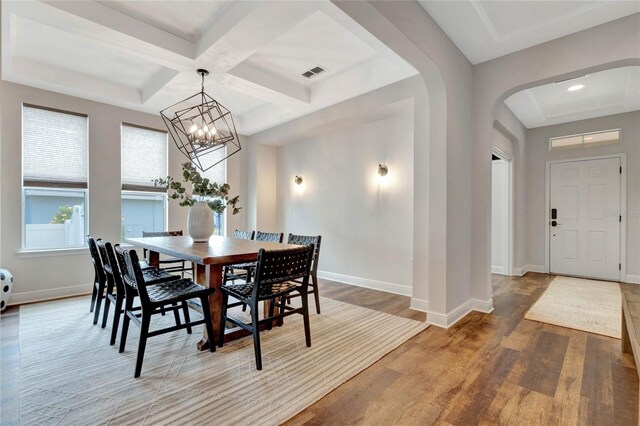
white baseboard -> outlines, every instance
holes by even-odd
[[[429,311],[429,304],[428,300],[416,298],[411,298],[410,308],[417,311],[424,312],[426,312],[425,313]]]
[[[9,306],[43,301],[61,298],[90,294],[92,291],[92,284],[87,284],[85,285],[81,285],[34,291],[28,292],[14,293],[12,294],[9,302]]]
[[[408,286],[363,278],[324,271],[318,271],[318,277],[324,279],[354,285],[361,287],[388,292],[405,296],[412,296],[412,287]]]
[[[505,268],[501,266],[491,266],[491,273],[505,275]]]
[[[521,276],[525,275],[527,272],[546,273],[546,269],[544,265],[541,265],[527,264],[518,269],[519,268],[514,268],[514,275]]]
[[[626,277],[625,282],[628,283],[640,284],[640,275],[633,275],[627,274]]]
[[[437,312],[427,311],[427,323],[443,328],[449,328],[463,318],[472,311],[476,311],[489,314],[494,311],[493,302],[493,298],[487,299],[489,300],[470,299],[465,302],[445,315]]]
[[[488,314],[492,312],[493,312],[494,308],[493,303],[493,297],[489,298],[491,299],[485,300],[475,299],[471,299],[472,301],[472,309],[479,312]]]

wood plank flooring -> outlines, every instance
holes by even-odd
[[[491,315],[472,313],[448,330],[432,327],[406,342],[379,361],[289,421],[288,425],[352,424],[375,425],[495,425],[638,425],[638,377],[632,357],[621,352],[620,340],[522,319],[525,313],[544,291],[553,277],[548,275],[528,273],[525,277],[493,277],[495,311]],[[2,424],[18,424],[17,368],[19,364],[18,331],[19,317],[15,309],[1,316],[2,352],[0,359],[2,378]],[[322,280],[320,290],[322,296],[409,318],[424,320],[424,314],[409,309],[409,298]]]
[[[638,425],[638,380],[632,356],[621,353],[620,340],[522,319],[525,313],[547,287],[554,276],[530,273],[523,277],[493,277],[495,311],[491,315],[472,313],[448,330],[432,327],[412,339],[289,421],[287,425],[353,424],[376,425],[495,425]],[[351,303],[365,303],[404,316],[419,315],[405,307],[409,304],[399,296],[384,295],[400,298],[385,307],[376,304],[376,292],[333,284],[326,284],[321,287],[321,294]]]

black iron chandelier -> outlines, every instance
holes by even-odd
[[[207,70],[198,68],[197,72],[202,78],[201,91],[161,111],[161,116],[174,142],[180,151],[199,169],[204,172],[242,149],[240,143],[231,112],[204,91],[204,78],[209,74]],[[227,147],[226,153],[221,156],[221,150]]]

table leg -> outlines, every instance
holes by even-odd
[[[159,267],[160,263],[159,264],[160,256],[159,252],[149,250],[149,257],[148,261],[149,265],[155,267]]]
[[[216,340],[224,337],[224,330],[220,330],[220,324],[222,301],[222,294],[220,290],[222,283],[222,265],[204,265],[196,264],[196,282],[209,288],[214,288],[215,292],[209,297],[210,312],[213,325],[213,329]],[[206,331],[203,327],[203,339],[197,344],[197,348],[202,351],[209,349],[211,342],[206,333]]]

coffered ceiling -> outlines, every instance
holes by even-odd
[[[469,60],[474,64],[483,62],[620,18],[640,11],[640,1],[605,1],[511,1],[465,0],[447,1],[419,0],[423,7]]]
[[[233,112],[239,133],[249,135],[417,74],[414,69],[328,1],[308,1],[292,2],[270,1],[2,1],[2,77],[6,80],[155,114],[164,108],[199,91],[201,78],[194,72],[198,68],[208,69],[211,73],[205,82],[206,91]],[[318,65],[327,71],[308,79],[300,74]]]
[[[508,98],[505,103],[524,125],[528,128],[532,128],[640,110],[640,66],[630,66],[602,71],[573,79],[544,85],[518,92]]]

